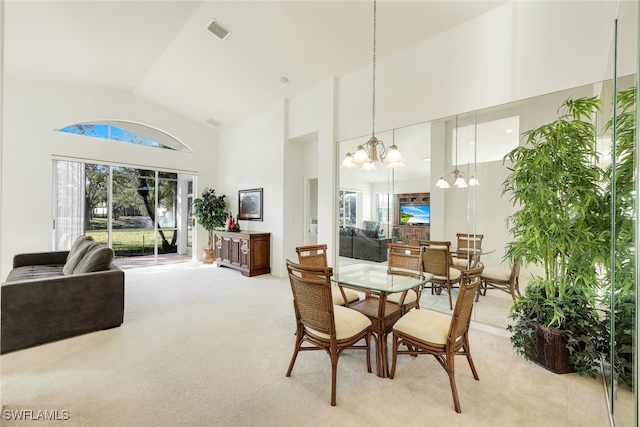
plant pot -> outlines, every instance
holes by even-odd
[[[525,340],[529,355],[532,361],[548,370],[559,374],[576,372],[573,366],[570,362],[570,354],[567,348],[567,339],[558,329],[552,328],[536,323],[531,323],[531,326],[534,331],[533,338]]]
[[[203,263],[208,264],[213,264],[216,258],[215,254],[215,250],[209,250],[205,249],[204,251],[203,249]]]

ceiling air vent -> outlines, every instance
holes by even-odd
[[[221,24],[221,23],[214,19],[208,27],[207,29],[213,34],[221,40],[225,40],[231,33],[228,29]]]

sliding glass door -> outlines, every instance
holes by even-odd
[[[92,237],[97,241],[113,248],[117,257],[129,257],[176,253],[187,254],[190,225],[188,218],[191,207],[185,205],[193,200],[188,194],[188,185],[178,186],[179,179],[184,182],[193,182],[192,175],[146,169],[55,160],[56,187],[54,217],[55,245],[57,250],[68,249],[77,236],[84,234]],[[177,244],[184,233],[183,244]]]

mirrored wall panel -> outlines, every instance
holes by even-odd
[[[634,151],[637,147],[635,132],[635,89],[636,75],[617,79],[618,107],[614,110],[614,81],[600,82],[517,102],[378,133],[376,137],[385,143],[377,148],[377,160],[339,168],[339,258],[333,263],[338,267],[354,263],[387,263],[386,246],[390,243],[418,245],[431,241],[446,242],[451,253],[451,264],[464,265],[470,260],[459,259],[459,250],[470,236],[474,238],[474,259],[483,263],[486,270],[507,278],[507,282],[484,285],[475,305],[474,320],[503,329],[514,323],[509,314],[514,300],[526,292],[527,286],[534,276],[544,275],[541,264],[525,263],[515,266],[506,256],[512,237],[507,219],[519,209],[504,186],[512,165],[504,157],[517,147],[525,145],[528,133],[556,120],[566,112],[566,101],[592,98],[597,100],[601,110],[590,118],[597,134],[596,151],[588,156],[590,162],[602,169],[601,185],[605,195],[612,190],[611,182],[617,182],[617,196],[612,196],[616,206],[613,212],[606,198],[596,201],[594,209],[600,210],[604,221],[610,221],[610,212],[616,213],[615,252],[609,252],[614,245],[609,241],[598,248],[602,282],[596,286],[605,326],[609,324],[603,340],[611,340],[611,348],[603,348],[603,361],[621,425],[635,418],[632,387],[635,326],[635,244],[633,232],[637,215],[635,201],[636,167]],[[448,293],[445,287],[425,288],[420,301],[420,307],[451,313]],[[340,161],[353,157],[360,146],[365,147],[371,135],[339,143]],[[381,160],[393,145],[402,155],[403,162],[392,166]],[[611,264],[616,266],[617,277],[609,277]],[[455,282],[450,293],[454,303],[457,294]],[[616,144],[612,143],[614,126],[617,126]],[[517,268],[516,281],[508,278]]]

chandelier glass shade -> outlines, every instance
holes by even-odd
[[[457,168],[446,177],[440,177],[436,184],[437,188],[445,189],[450,188],[453,186],[457,188],[466,188],[470,186],[480,186],[479,182],[474,176],[470,176],[468,184],[466,181],[464,173]]]
[[[387,164],[386,168],[404,167],[404,161],[398,147],[394,144],[387,148],[383,142],[374,136],[372,136],[365,145],[359,145],[354,154],[347,153],[342,163],[341,168],[356,168],[361,167],[362,170],[377,170],[376,162],[382,162]]]
[[[459,131],[458,126],[458,118],[456,115],[455,124],[455,169],[447,177],[441,176],[436,184],[436,188],[446,189],[454,186],[457,188],[466,188],[470,186],[479,186],[480,184],[473,174],[469,179],[468,184],[465,178],[465,174],[458,169],[458,135]]]
[[[377,170],[376,162],[380,161],[386,163],[386,167],[391,169],[404,166],[404,161],[398,147],[394,144],[387,148],[382,141],[375,137],[375,103],[376,99],[375,95],[376,63],[376,0],[374,0],[373,21],[373,76],[372,80],[373,84],[372,109],[372,133],[371,137],[365,145],[359,145],[354,154],[347,153],[341,165],[341,168],[357,168],[362,165],[361,170]]]

